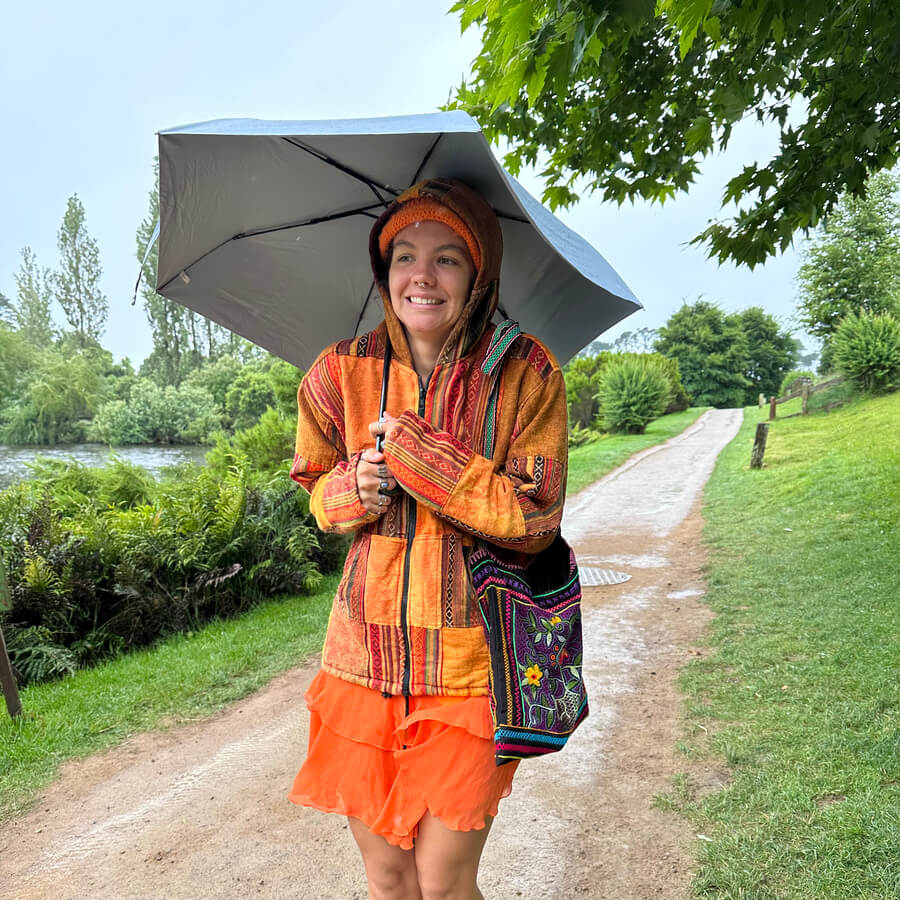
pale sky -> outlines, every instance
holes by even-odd
[[[0,292],[14,299],[21,247],[31,246],[41,266],[57,266],[56,236],[69,196],[76,192],[85,206],[87,230],[98,242],[110,312],[104,346],[138,364],[152,349],[142,306],[130,306],[138,266],[134,232],[147,211],[157,130],[215,118],[310,119],[393,115],[436,111],[465,74],[479,47],[475,30],[460,35],[458,16],[445,14],[452,0],[347,0],[343,2],[257,0],[253,3],[161,0],[143,5],[87,0],[81,3],[36,0],[8,5],[4,12],[4,48],[0,60],[0,123]],[[795,310],[798,255],[793,249],[756,270],[716,264],[685,244],[717,214],[725,179],[754,158],[767,159],[775,145],[773,135],[754,125],[738,131],[727,154],[704,164],[704,176],[689,193],[664,206],[643,204],[619,208],[589,196],[559,217],[590,241],[619,273],[646,307],[606,334],[607,339],[641,327],[658,327],[682,304],[702,296],[732,311],[758,304],[785,323]],[[525,172],[519,179],[535,196],[541,196],[540,180]]]

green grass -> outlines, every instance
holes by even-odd
[[[900,898],[900,441],[900,393],[875,399],[856,399],[832,413],[778,420],[770,427],[764,470],[748,470],[754,428],[768,411],[749,408],[740,434],[722,454],[705,493],[706,536],[711,549],[707,601],[717,614],[708,636],[712,654],[687,666],[683,674],[689,736],[683,748],[690,757],[726,766],[732,774],[726,789],[702,797],[686,771],[662,803],[680,809],[704,840],[698,840],[699,867],[694,886],[696,897],[807,900]]]
[[[58,681],[36,685],[21,691],[24,715],[12,721],[0,705],[0,821],[25,809],[43,787],[53,778],[62,762],[116,745],[132,733],[204,717],[266,684],[272,677],[320,649],[338,576],[328,576],[316,594],[265,602],[237,619],[214,622],[193,634],[174,636],[149,650],[133,653]]]
[[[638,435],[616,434],[605,434],[597,441],[569,450],[567,493],[570,497],[614,469],[636,452],[665,441],[678,434],[694,422],[707,408],[691,408],[685,411],[664,416],[648,425],[645,433]]]

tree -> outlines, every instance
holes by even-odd
[[[15,308],[11,300],[5,296],[1,291],[0,293],[0,326],[11,328],[14,324]]]
[[[655,346],[656,351],[678,361],[684,387],[696,406],[743,407],[750,381],[744,374],[749,365],[749,347],[739,319],[735,316],[728,316],[716,305],[707,301],[699,300],[692,305],[685,304],[671,316],[666,325],[661,328]]]
[[[900,22],[891,0],[790,2],[785,0],[458,0],[451,10],[461,14],[462,27],[480,26],[482,46],[469,79],[459,86],[449,106],[469,110],[493,141],[506,138],[514,145],[505,162],[515,175],[523,164],[540,164],[546,183],[543,199],[553,208],[576,202],[575,180],[583,176],[587,190],[619,203],[637,198],[663,201],[689,188],[699,171],[701,159],[727,147],[736,124],[749,115],[780,130],[780,148],[766,164],[750,164],[728,181],[722,201],[740,206],[729,222],[714,221],[693,241],[706,245],[709,255],[754,266],[788,246],[796,232],[816,226],[845,193],[863,197],[868,174],[893,166],[900,152]]]
[[[86,229],[84,207],[75,193],[69,200],[58,234],[58,245],[60,256],[60,269],[50,277],[55,296],[75,334],[82,346],[97,345],[104,331],[108,312],[108,303],[100,288],[101,269],[98,246]]]
[[[16,328],[25,340],[32,345],[44,349],[52,342],[54,335],[50,309],[51,297],[49,287],[50,274],[47,268],[42,269],[38,266],[34,252],[27,246],[21,250],[20,270],[14,276],[17,287],[17,295],[14,311],[14,320]]]
[[[777,321],[760,307],[752,307],[735,314],[747,342],[747,361],[743,374],[749,383],[744,394],[744,405],[755,404],[760,393],[767,397],[778,396],[783,377],[797,364],[799,343],[789,333],[782,331]]]
[[[851,312],[900,313],[900,181],[889,173],[881,173],[871,179],[867,196],[861,199],[850,196],[843,199],[805,252],[805,261],[798,271],[800,321],[810,333],[828,342],[844,317]]]

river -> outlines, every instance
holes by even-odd
[[[0,446],[0,490],[15,482],[29,478],[30,472],[27,465],[39,456],[66,461],[73,460],[93,467],[106,465],[111,453],[139,465],[155,475],[164,467],[190,461],[204,463],[206,454],[210,448],[205,446],[184,446],[140,445],[111,448],[104,444],[84,443],[51,447],[35,446]]]

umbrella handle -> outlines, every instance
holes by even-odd
[[[389,382],[389,372],[392,353],[392,347],[389,337],[386,337],[386,342],[383,368],[381,392],[379,407],[379,418],[383,417],[386,410],[388,382]],[[376,442],[375,449],[380,452],[383,446],[384,434],[379,434],[376,438]]]

